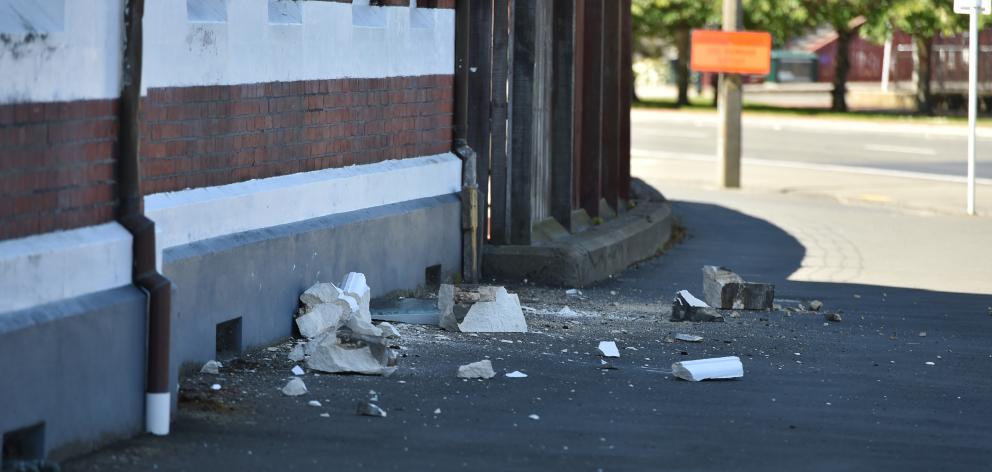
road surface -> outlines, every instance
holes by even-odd
[[[930,174],[960,178],[966,176],[967,143],[964,124],[927,125],[827,119],[751,116],[745,115],[743,141],[745,161],[783,161],[823,165],[878,169],[888,171]],[[715,113],[636,110],[632,114],[632,151],[635,157],[713,159],[716,146],[717,122]],[[977,174],[979,178],[992,179],[992,133],[983,129],[978,141],[978,157]]]

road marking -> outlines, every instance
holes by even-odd
[[[708,133],[701,131],[673,129],[669,128],[667,129],[641,129],[635,130],[635,134],[642,134],[654,136],[698,139],[707,137]]]
[[[743,162],[747,164],[771,167],[788,168],[804,170],[827,171],[914,179],[955,183],[966,183],[966,177],[953,175],[894,170],[878,168],[811,163],[744,157]],[[638,149],[631,149],[631,156],[639,158],[678,160],[684,160],[702,162],[716,162],[715,156],[706,154],[678,153]],[[992,186],[992,179],[986,178],[977,178],[975,184]]]
[[[898,153],[920,155],[927,155],[932,156],[937,154],[936,150],[927,148],[922,148],[906,146],[878,145],[872,144],[867,144],[863,147],[869,151],[893,153]]]

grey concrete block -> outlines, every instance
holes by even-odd
[[[723,309],[748,310],[764,310],[771,309],[773,304],[775,287],[773,284],[756,283],[747,282],[737,274],[726,268],[715,266],[704,266],[702,270],[703,274],[703,299],[712,307]]]

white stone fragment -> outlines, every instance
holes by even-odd
[[[287,382],[287,383],[281,390],[284,395],[289,396],[299,396],[307,393],[308,391],[306,386],[302,379],[295,377]]]
[[[331,417],[329,413],[322,413],[321,412],[320,417],[327,418]]]
[[[220,384],[212,384],[210,388],[214,391],[218,391],[222,388]]]
[[[535,420],[539,420],[540,418],[540,416],[536,414],[531,414],[527,417],[530,419]]]
[[[299,343],[293,347],[288,355],[289,360],[296,362],[301,361],[305,359],[305,344]]]
[[[296,318],[296,323],[301,335],[306,338],[311,339],[328,330],[336,330],[342,323],[346,319],[346,315],[339,304],[326,303],[322,303],[313,306],[305,313]]]
[[[524,378],[528,377],[528,375],[519,371],[516,371],[505,374],[506,377],[511,378]]]
[[[376,417],[387,417],[387,412],[374,403],[367,402],[359,402],[357,410],[357,415]]]
[[[557,312],[557,316],[558,315],[565,318],[571,318],[578,317],[579,314],[567,306],[566,306]]]
[[[600,354],[604,357],[613,358],[619,358],[620,354],[619,350],[615,342],[611,341],[601,341],[598,346],[598,350]]]
[[[341,286],[341,290],[347,295],[352,297],[357,302],[358,308],[357,312],[360,314],[361,318],[371,320],[370,307],[370,288],[367,283],[364,273],[352,272],[346,275],[343,280]]]
[[[567,289],[565,292],[566,296],[571,297],[578,297],[582,296],[582,294],[581,290],[574,288],[570,289]]]
[[[743,366],[739,357],[733,356],[716,358],[677,362],[672,364],[672,373],[679,378],[690,381],[700,381],[710,379],[726,379],[739,378],[743,376]]]
[[[296,376],[301,376],[305,374],[305,371],[299,366],[297,365],[292,368],[291,372]]]
[[[704,302],[691,294],[688,290],[681,290],[679,293],[686,302],[687,303],[694,308],[709,308],[709,305]]]
[[[688,342],[699,342],[703,341],[703,337],[695,335],[685,334],[680,333],[675,335],[675,339],[678,340]]]
[[[440,415],[442,412],[440,408],[438,408],[434,410],[433,414],[436,415]]]
[[[319,401],[315,400],[312,400],[308,402],[308,405],[312,407],[321,407],[322,405]]]
[[[457,377],[462,378],[473,379],[477,378],[484,379],[488,379],[492,378],[496,375],[492,367],[492,362],[487,359],[480,361],[460,366],[457,371]]]
[[[214,360],[210,360],[205,363],[200,369],[200,373],[216,375],[220,374],[219,373],[219,369],[223,367],[221,362]]]
[[[497,287],[495,296],[495,300],[490,302],[480,302],[473,304],[458,327],[461,332],[528,332],[526,320],[523,314],[517,294],[509,294],[504,287]]]
[[[349,345],[343,345],[334,333],[328,333],[323,336],[312,341],[307,346],[307,352],[309,356],[306,361],[306,366],[313,370],[330,373],[357,373],[369,375],[379,375],[386,374],[389,370],[386,365],[374,356],[369,346],[356,347]]]
[[[316,283],[305,291],[300,297],[300,301],[304,304],[304,307],[308,310],[319,304],[330,303],[335,303],[344,293],[338,287],[331,283]]]
[[[388,322],[382,322],[377,325],[382,332],[382,335],[388,338],[397,339],[402,337],[399,332],[395,326]]]

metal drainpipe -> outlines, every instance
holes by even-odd
[[[117,184],[119,203],[117,219],[133,236],[132,260],[132,282],[147,295],[147,380],[145,421],[146,431],[155,435],[169,434],[171,402],[169,374],[171,294],[171,282],[156,270],[156,247],[154,222],[144,216],[140,183],[138,110],[141,90],[142,47],[144,0],[130,0],[125,3],[124,17],[125,37],[122,76],[122,88],[119,104],[119,125],[117,167]]]
[[[463,238],[462,243],[462,273],[464,282],[477,283],[480,275],[479,265],[480,259],[478,239],[479,223],[479,193],[477,179],[477,155],[467,143],[468,105],[468,70],[469,32],[471,24],[470,11],[472,2],[468,0],[457,0],[455,16],[455,98],[455,126],[452,150],[462,161],[462,189],[461,193]]]

